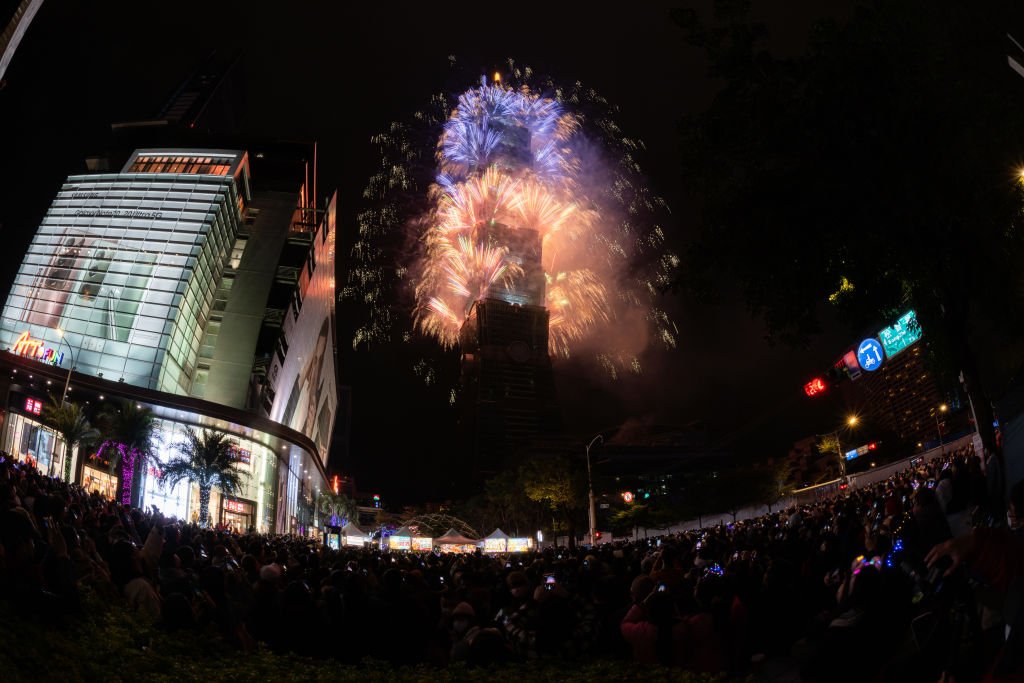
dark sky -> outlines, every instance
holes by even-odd
[[[5,292],[35,228],[66,175],[84,171],[83,157],[94,151],[109,122],[153,114],[185,75],[214,50],[243,50],[247,105],[241,124],[245,135],[321,141],[321,187],[338,186],[342,210],[341,249],[347,244],[363,186],[377,164],[369,136],[420,107],[434,91],[470,85],[453,81],[447,56],[456,55],[461,73],[483,74],[509,57],[561,82],[584,81],[618,105],[622,130],[648,144],[640,162],[651,184],[673,207],[670,241],[681,246],[699,230],[685,194],[678,129],[681,117],[706,109],[716,93],[701,52],[685,44],[665,5],[630,6],[630,11],[554,9],[554,5],[444,5],[379,3],[360,8],[324,3],[277,4],[241,3],[46,2],[7,72],[7,87],[0,92],[0,122],[4,135],[0,213],[4,243],[0,296]],[[645,374],[610,383],[582,365],[555,368],[569,432],[585,436],[630,420],[669,425],[702,424],[713,442],[768,456],[807,434],[831,430],[845,411],[838,398],[816,402],[803,399],[799,386],[837,357],[851,336],[830,323],[812,351],[800,352],[768,346],[761,323],[750,318],[731,283],[722,281],[717,305],[699,305],[682,297],[667,296],[664,307],[675,312],[681,333],[677,351],[644,354]],[[439,466],[452,439],[451,409],[432,392],[416,385],[400,360],[385,353],[353,355],[344,336],[339,341],[343,376],[353,387],[352,454],[341,468],[356,475],[361,488],[405,497],[427,469]],[[778,55],[800,51],[810,28],[825,12],[812,0],[754,3],[754,14],[770,26],[770,49]]]

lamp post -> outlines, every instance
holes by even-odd
[[[603,443],[603,435],[599,434],[590,441],[586,448],[588,483],[588,501],[589,505],[588,510],[590,544],[594,545],[595,541],[596,527],[596,517],[595,500],[593,488],[590,451],[594,444],[599,441]]]
[[[62,395],[61,403],[61,407],[65,406],[66,399],[66,395],[68,392],[72,371],[75,365],[75,360],[73,350],[69,341],[65,341],[65,332],[60,327],[56,328],[56,332],[60,340],[58,348],[60,348],[60,344],[66,344],[69,350],[69,353],[71,357],[71,363],[69,367]]]
[[[947,405],[943,403],[938,408],[934,415],[936,427],[940,442],[940,452],[943,457],[944,455],[944,444],[942,432],[939,420],[939,413],[945,413],[948,409]]]
[[[846,474],[846,463],[839,439],[839,434],[842,429],[841,427],[832,433],[832,435],[835,440],[840,467],[840,473],[841,477],[845,482]],[[855,415],[850,415],[847,419],[846,424],[847,428],[851,428],[857,425],[860,419]]]

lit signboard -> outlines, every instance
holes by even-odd
[[[849,461],[873,451],[877,450],[879,442],[871,442],[849,451],[844,454],[844,458]]]
[[[36,340],[31,338],[28,331],[23,331],[16,340],[11,349],[13,353],[31,358],[39,361],[58,366],[62,364],[63,360],[64,354],[51,348],[44,347],[42,340]]]
[[[861,369],[857,359],[857,354],[852,350],[844,354],[842,362],[845,365],[846,371],[851,380],[855,380],[859,378],[861,374]]]
[[[232,458],[236,462],[242,463],[247,465],[251,463],[251,453],[248,449],[243,449],[236,445],[232,444],[229,448]]]
[[[26,398],[25,404],[24,408],[26,412],[31,413],[36,415],[40,415],[42,410],[42,402],[36,399],[30,398]]]
[[[528,538],[510,538],[508,541],[508,552],[528,552],[530,549],[532,539]]]
[[[912,309],[899,318],[896,323],[878,332],[878,338],[884,350],[886,357],[890,359],[918,341],[922,336],[921,328],[917,321],[915,313]]]
[[[226,511],[243,514],[248,514],[250,511],[250,506],[247,504],[239,501],[229,500],[224,500],[224,507]]]
[[[857,361],[861,368],[870,372],[876,371],[882,364],[884,360],[882,346],[875,338],[868,338],[861,342],[857,349]]]

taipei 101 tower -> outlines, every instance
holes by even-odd
[[[541,241],[536,231],[495,224],[480,229],[481,237],[508,245],[508,256],[520,265],[522,273],[497,291],[491,291],[474,302],[459,336],[461,356],[460,401],[460,428],[477,476],[488,475],[499,466],[503,457],[537,437],[558,431],[560,420],[548,347],[549,315],[544,305],[544,275],[540,267]]]

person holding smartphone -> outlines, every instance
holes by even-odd
[[[509,603],[498,612],[495,621],[508,639],[517,655],[529,659],[534,659],[538,656],[537,645],[537,631],[539,615],[534,588],[527,575],[521,571],[513,571],[506,578],[510,599]],[[542,591],[547,590],[542,586],[537,590]]]
[[[668,593],[656,590],[651,591],[641,604],[633,604],[620,625],[622,636],[631,647],[634,662],[646,666],[684,666],[686,662],[688,628]]]

